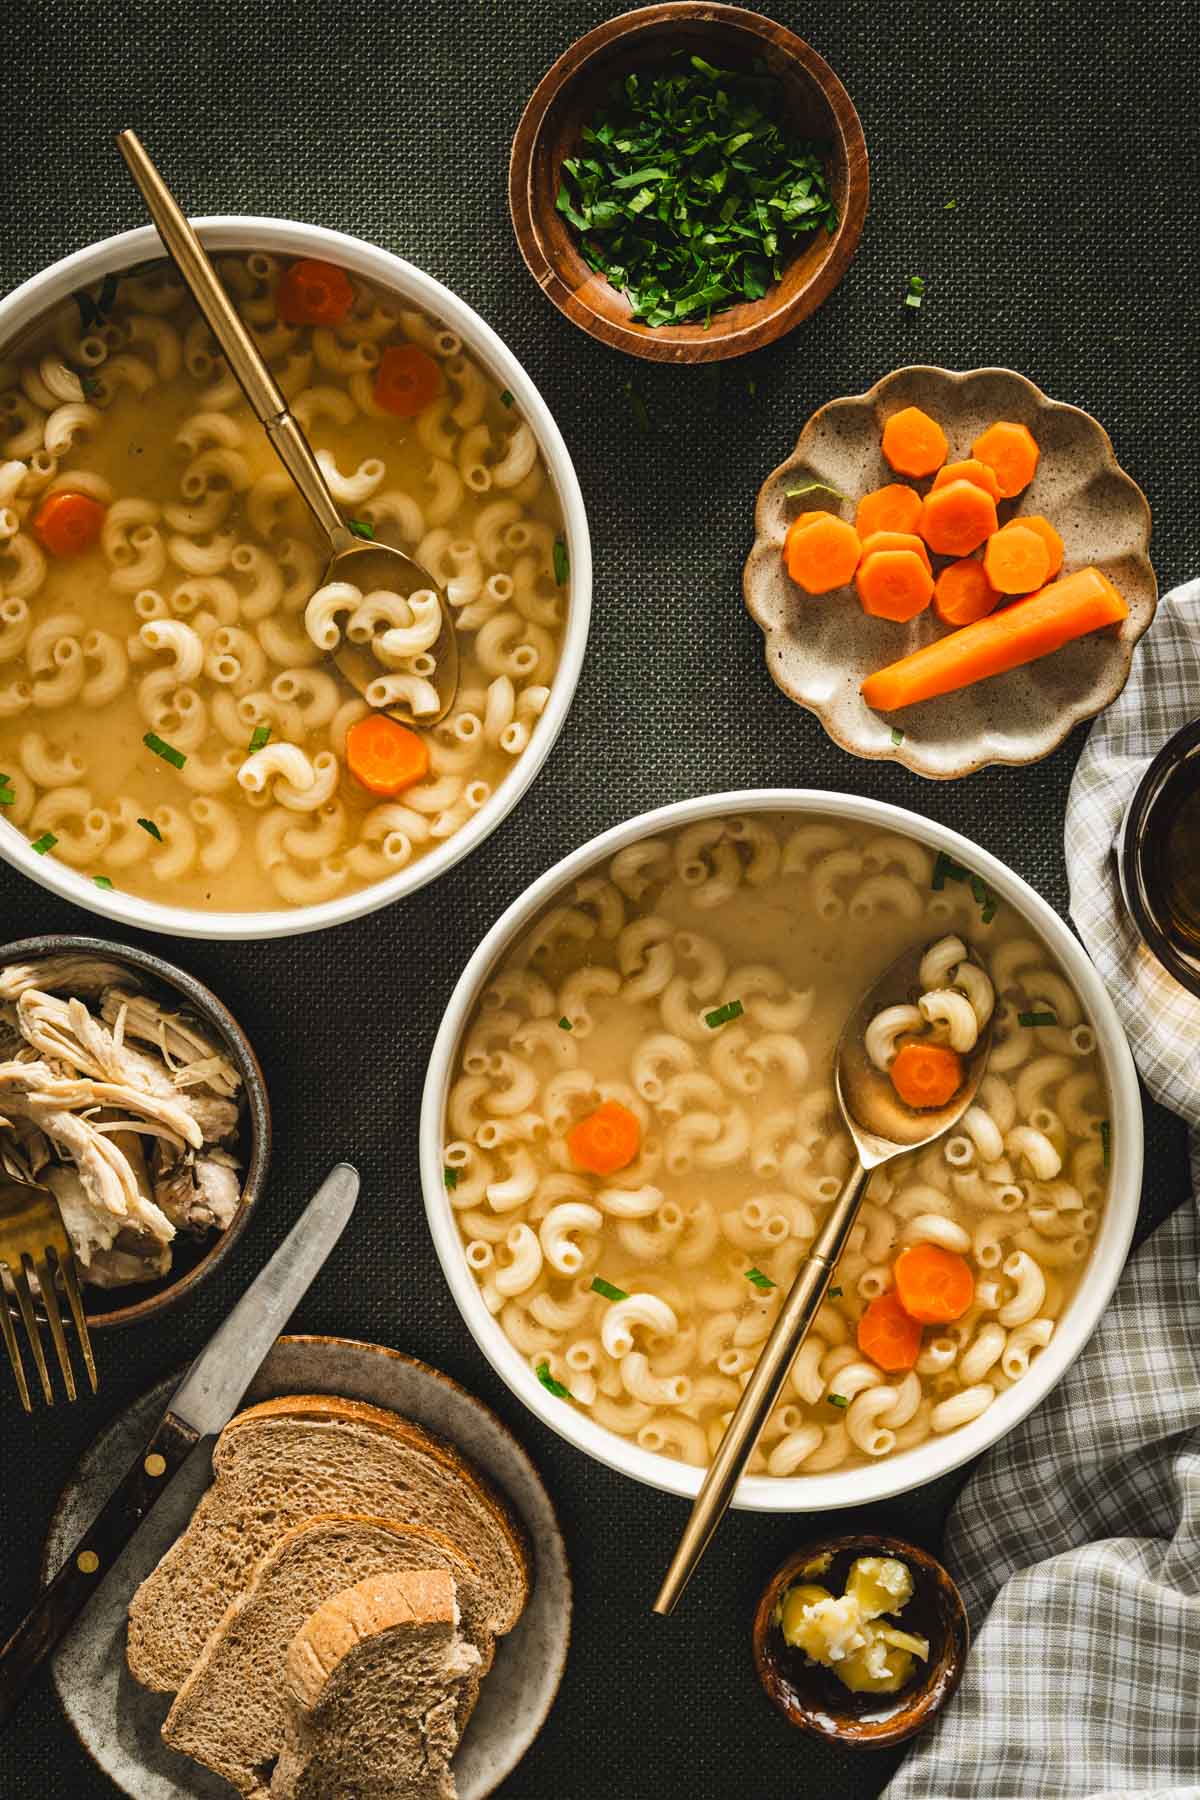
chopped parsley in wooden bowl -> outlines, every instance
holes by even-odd
[[[818,54],[782,26],[741,8],[683,3],[643,8],[608,22],[580,39],[549,71],[530,100],[513,144],[509,199],[519,245],[534,276],[560,310],[596,338],[639,356],[666,361],[708,361],[743,354],[779,337],[817,307],[844,273],[856,246],[867,207],[869,180],[862,128],[844,87]]]

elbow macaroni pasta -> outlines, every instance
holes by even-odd
[[[1090,1049],[1062,1049],[1018,1021],[1036,997],[1079,1030],[1079,1004],[1004,907],[987,931],[957,897],[931,889],[932,860],[919,844],[821,821],[795,826],[766,816],[716,820],[627,847],[548,906],[492,978],[466,1031],[447,1107],[449,1197],[486,1302],[523,1356],[543,1354],[580,1409],[657,1454],[706,1464],[802,1259],[839,1191],[850,1156],[829,1082],[833,1048],[844,1017],[868,979],[913,941],[915,905],[928,939],[918,1002],[886,1011],[867,1030],[867,1051],[885,1068],[904,1033],[931,1034],[967,1051],[992,1017],[1004,1072],[989,1072],[955,1133],[877,1174],[846,1252],[756,1453],[755,1470],[783,1479],[892,1456],[977,1419],[1047,1346],[1100,1223],[1105,1186],[1103,1081]],[[965,1257],[975,1277],[974,1302],[957,1322],[925,1328],[915,1368],[886,1374],[858,1350],[857,1324],[869,1301],[892,1290],[897,1252],[923,1242]],[[630,1165],[601,1178],[572,1162],[566,1134],[607,1098],[636,1114],[641,1141]],[[806,926],[782,942],[776,924],[784,906]],[[496,719],[507,718],[508,693],[495,689]],[[878,884],[903,883],[904,902]]]
[[[371,703],[408,702],[417,718],[436,710],[431,649],[442,626],[439,597],[320,584],[326,549],[179,283],[155,272],[122,276],[104,327],[81,333],[74,301],[63,304],[0,363],[0,770],[12,776],[0,828],[56,837],[50,855],[154,900],[241,910],[308,904],[389,877],[459,830],[501,785],[536,733],[559,657],[566,597],[556,578],[554,549],[562,524],[533,431],[451,332],[352,278],[355,300],[339,328],[283,325],[276,316],[276,260],[252,255],[221,258],[224,279],[307,433],[336,500],[388,541],[412,547],[447,589],[459,644],[461,688],[451,715],[430,736],[431,780],[383,805],[345,770],[345,734],[369,709],[324,659],[343,636],[372,647],[380,664]],[[443,393],[414,420],[399,420],[374,401],[376,370],[388,342],[416,342],[438,362]],[[34,527],[43,495],[80,492],[106,508],[98,546],[74,558],[47,554]],[[143,746],[148,729],[188,759],[178,770]],[[83,812],[51,798],[62,787],[86,791]],[[136,822],[155,823],[161,846]]]

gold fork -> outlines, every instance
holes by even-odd
[[[97,1388],[97,1376],[80,1296],[74,1256],[55,1195],[46,1187],[0,1178],[0,1329],[25,1411],[32,1412],[30,1393],[9,1301],[13,1301],[24,1325],[46,1403],[53,1406],[54,1396],[28,1277],[34,1274],[68,1398],[74,1402],[78,1393],[55,1282],[56,1271],[61,1278],[93,1394]]]

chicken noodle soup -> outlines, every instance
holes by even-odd
[[[408,549],[445,589],[459,638],[461,686],[451,715],[420,739],[395,788],[354,777],[353,729],[370,711],[327,658],[343,636],[374,647],[381,667],[372,701],[426,711],[437,598],[319,585],[328,550],[169,263],[147,264],[66,301],[0,361],[0,821],[100,883],[174,904],[249,911],[320,902],[392,875],[458,831],[502,784],[538,728],[560,652],[568,573],[558,505],[531,428],[452,332],[360,279],[328,266],[254,255],[217,258],[220,273],[311,441],[336,499],[358,533]]]
[[[907,838],[839,822],[758,814],[707,821],[624,848],[545,913],[495,972],[464,1034],[446,1112],[445,1183],[484,1302],[551,1392],[647,1449],[703,1466],[719,1441],[787,1288],[852,1163],[831,1087],[833,1049],[845,1018],[885,967],[916,941],[932,946],[929,987],[950,993],[963,958],[949,939],[972,944],[996,993],[990,1067],[958,1130],[876,1174],[820,1312],[749,1466],[776,1477],[835,1469],[901,1451],[977,1418],[1047,1345],[1086,1265],[1107,1192],[1108,1110],[1093,1034],[1054,960],[1016,913],[967,870]],[[904,1296],[934,1296],[927,1323],[906,1312],[911,1345],[898,1368],[864,1354],[858,1339],[871,1304],[896,1293],[898,1264]]]

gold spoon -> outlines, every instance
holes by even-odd
[[[364,590],[381,587],[408,596],[421,589],[436,593],[441,611],[441,630],[431,650],[436,666],[432,680],[438,696],[438,710],[416,715],[398,700],[377,708],[402,723],[427,729],[444,717],[453,704],[458,685],[458,647],[447,598],[428,571],[405,553],[389,545],[356,537],[344,520],[306,438],[231,301],[196,234],[134,131],[125,129],[115,139],[162,240],[224,354],[250,406],[328,540],[331,554],[320,585],[342,579]],[[388,672],[367,647],[344,640],[331,658],[349,684],[370,703],[369,684]]]
[[[835,1087],[840,1108],[859,1160],[818,1232],[793,1282],[708,1470],[652,1610],[670,1615],[733,1498],[739,1479],[821,1305],[873,1172],[898,1156],[929,1145],[954,1126],[973,1101],[990,1053],[992,1022],[990,1018],[965,1062],[963,1083],[946,1106],[915,1111],[901,1103],[887,1075],[872,1065],[865,1048],[866,1025],[886,1006],[909,1002],[920,989],[919,966],[928,946],[918,946],[897,959],[859,1002],[843,1029],[835,1055]]]

